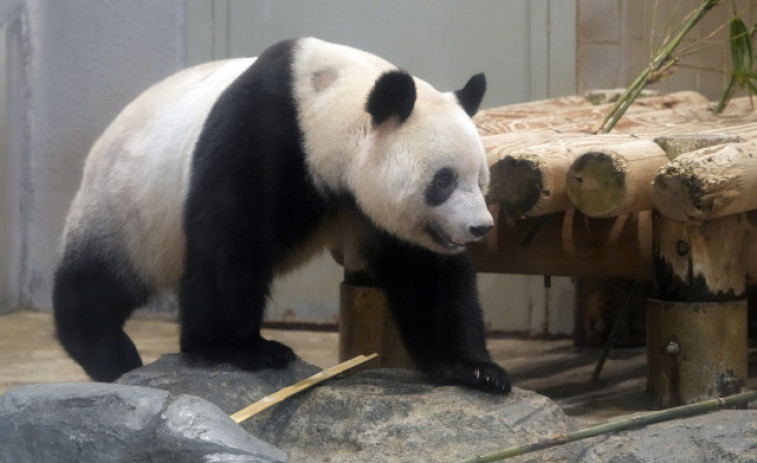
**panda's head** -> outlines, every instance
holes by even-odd
[[[462,251],[467,243],[481,238],[493,225],[493,219],[486,206],[484,196],[489,184],[489,172],[484,151],[476,129],[470,118],[477,110],[485,92],[486,83],[483,73],[472,77],[462,89],[455,92],[440,93],[424,82],[400,70],[387,71],[379,77],[368,94],[365,109],[370,118],[360,148],[360,161],[352,166],[361,170],[350,177],[354,180],[351,188],[361,209],[381,228],[403,239],[440,253],[456,253]]]

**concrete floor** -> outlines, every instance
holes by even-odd
[[[621,414],[646,410],[652,408],[645,393],[646,377],[645,349],[615,349],[605,365],[601,383],[591,383],[590,379],[600,350],[574,348],[571,340],[490,339],[488,343],[491,352],[496,361],[510,372],[515,386],[536,391],[553,399],[570,415],[578,418],[582,424],[591,425]],[[51,313],[17,312],[12,314],[0,316],[0,394],[10,388],[36,383],[87,381],[88,378],[77,364],[67,357],[55,339]],[[172,321],[134,317],[127,323],[126,330],[135,342],[145,363],[152,362],[162,354],[178,351],[178,325]],[[285,330],[265,330],[264,336],[278,340],[292,347],[306,361],[322,367],[334,365],[338,360],[338,335],[334,332],[316,332]],[[757,347],[750,349],[750,388],[757,388]],[[749,408],[757,408],[756,402]]]

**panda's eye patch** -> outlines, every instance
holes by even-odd
[[[456,173],[450,168],[443,168],[436,172],[431,182],[427,188],[425,197],[426,203],[430,206],[437,206],[445,202],[450,197],[457,187],[458,183]]]

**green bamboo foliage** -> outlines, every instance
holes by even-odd
[[[666,41],[652,61],[625,91],[615,104],[605,115],[603,119],[594,128],[593,132],[599,132],[606,133],[610,132],[645,87],[650,84],[658,81],[673,72],[673,69],[680,58],[674,55],[676,49],[683,39],[696,24],[713,8],[723,0],[703,0],[702,4],[692,13],[670,40]]]
[[[757,87],[754,82],[757,77],[754,67],[755,64],[754,59],[753,40],[757,27],[756,23],[750,30],[735,12],[729,27],[730,48],[732,65],[732,74],[717,106],[715,112],[720,114],[724,110],[737,87],[742,88],[746,88],[751,98],[752,94],[757,94]]]

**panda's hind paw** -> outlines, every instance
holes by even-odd
[[[261,338],[258,342],[246,349],[241,349],[236,352],[231,360],[232,363],[241,368],[247,370],[258,370],[268,368],[283,368],[297,358],[296,355],[291,348],[277,341],[267,340]]]
[[[447,363],[439,365],[432,371],[432,375],[435,381],[441,384],[450,385],[462,385],[489,392],[505,395],[509,394],[511,390],[511,382],[509,376],[506,371],[493,362],[479,361]]]

